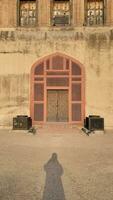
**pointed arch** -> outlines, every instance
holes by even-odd
[[[44,57],[40,59],[34,63],[31,69],[31,81],[30,102],[30,109],[31,115],[33,122],[33,124],[45,123],[49,121],[48,119],[52,118],[53,117],[48,117],[48,113],[50,113],[51,112],[47,109],[51,103],[48,104],[49,99],[47,99],[49,94],[48,91],[60,91],[60,92],[62,96],[62,101],[64,101],[63,105],[69,105],[67,106],[68,108],[66,112],[66,106],[63,110],[60,108],[62,111],[58,111],[57,114],[58,116],[58,113],[64,112],[65,116],[67,112],[68,113],[66,118],[62,116],[62,120],[59,115],[59,119],[54,121],[54,122],[66,120],[67,123],[71,123],[78,124],[83,123],[84,118],[85,114],[85,77],[84,66],[77,60],[69,56],[62,53],[57,52],[55,53]],[[64,90],[67,91],[67,96],[63,97]],[[67,98],[68,103],[66,104],[65,102],[65,98]],[[61,105],[58,106],[61,107]]]

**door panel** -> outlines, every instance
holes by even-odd
[[[58,101],[58,121],[59,121],[63,122],[68,121],[68,91],[65,90],[63,91],[64,90],[60,91],[59,89],[58,93],[58,97],[57,95]]]
[[[66,90],[48,90],[47,97],[47,121],[60,122],[68,121],[68,91]]]
[[[47,95],[47,121],[52,121],[50,122],[54,121],[52,122],[56,121],[57,113],[57,91],[55,90],[48,90]]]

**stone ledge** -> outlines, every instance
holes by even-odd
[[[88,27],[78,28],[77,27],[72,29],[58,28],[42,28],[38,29],[34,28],[35,29],[27,28],[14,28],[16,29],[8,28],[9,29],[4,28],[0,28],[0,40],[7,41],[14,41],[21,40],[25,41],[50,40],[54,39],[57,40],[61,39],[68,40],[66,39],[77,40],[109,40],[107,39],[113,40],[113,27],[102,27],[96,28],[92,27],[90,28]]]

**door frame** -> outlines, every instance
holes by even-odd
[[[49,89],[53,89],[58,90],[56,89],[65,90],[69,90],[68,94],[69,98],[68,97],[69,103],[69,121],[65,123],[74,124],[82,124],[84,123],[85,113],[85,70],[83,64],[82,64],[77,60],[72,57],[69,56],[62,53],[57,52],[47,56],[46,56],[41,59],[40,59],[34,63],[31,69],[31,73],[30,96],[30,115],[32,119],[34,125],[42,124],[47,123],[48,123],[46,119],[47,117],[47,90]],[[71,70],[69,73],[69,86],[61,87],[60,88],[57,86],[47,86],[46,83],[46,66],[46,62],[49,58],[50,62],[50,68],[52,68],[52,60],[54,56],[59,56],[63,58],[65,64],[66,61],[64,60],[68,59],[69,61],[69,68],[71,67],[71,63],[73,62],[77,64],[80,67],[81,71],[81,100],[81,121],[72,121],[72,100],[70,100],[72,96],[71,92],[72,90],[72,84],[71,77],[72,79]],[[35,121],[34,118],[34,86],[35,80],[34,82],[35,77],[34,72],[35,72],[35,68],[39,65],[42,61],[44,64],[44,73],[43,77],[44,91],[44,117],[42,121]]]
[[[55,121],[52,122],[47,120],[48,114],[48,106],[47,108],[48,104],[48,99],[46,96],[47,101],[46,102],[46,122],[49,123],[68,123],[69,121],[69,87],[68,89],[62,88],[63,89],[57,88],[55,89],[51,88],[49,89],[47,89],[47,94],[48,96],[48,91],[52,91],[50,90],[57,91],[63,91],[61,90],[67,91],[67,94],[68,98],[67,96],[68,103],[67,101],[68,107],[68,121],[63,121],[65,122],[61,121],[61,122],[56,121],[54,122]]]

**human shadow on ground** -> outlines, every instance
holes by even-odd
[[[51,157],[48,161],[44,166],[44,169],[46,173],[46,177],[44,189],[43,196],[42,200],[66,200],[65,197],[63,186],[62,182],[61,177],[63,174],[63,169],[61,164],[59,163],[57,154],[55,153],[53,153]]]

